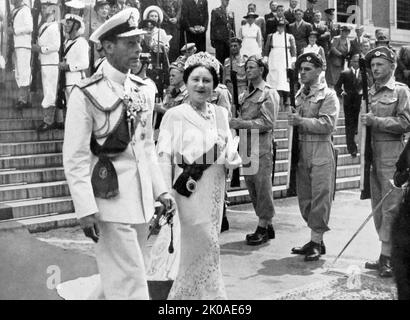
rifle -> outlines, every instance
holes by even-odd
[[[370,187],[370,169],[372,160],[371,137],[371,128],[364,125],[362,125],[361,142],[361,150],[360,154],[361,166],[360,185],[361,193],[360,199],[363,200],[371,198]],[[362,86],[363,94],[361,112],[364,113],[369,113],[369,107],[368,84],[367,68],[365,59],[361,57],[359,61],[360,72],[362,77]]]
[[[96,70],[95,69],[95,49],[94,51],[95,46],[93,42],[91,41],[89,41],[90,50],[89,65],[90,72],[90,76],[94,74]],[[91,35],[92,31],[92,8],[91,4],[90,2],[89,11],[89,35]]]
[[[298,128],[293,126],[289,126],[288,145],[288,162],[287,185],[286,184],[287,192],[287,197],[296,196],[296,170],[299,158],[299,149]],[[294,113],[296,108],[295,95],[295,70],[288,68],[289,59],[288,55],[287,38],[286,27],[284,32],[285,42],[286,64],[287,76],[290,88],[290,100],[289,113]]]
[[[30,89],[34,93],[38,88],[38,84],[42,82],[39,81],[39,77],[41,69],[39,58],[39,52],[33,52],[31,58],[31,72],[33,80],[32,79]],[[40,26],[38,22],[40,16],[41,10],[41,4],[40,0],[35,0],[34,5],[32,10],[33,22],[32,44],[38,43],[39,30]]]
[[[234,104],[235,117],[239,117],[241,107],[239,103],[239,98],[237,78],[237,73],[233,68],[233,59],[231,49],[230,47],[230,77],[232,85],[233,104]],[[232,171],[231,187],[240,187],[240,170],[241,169],[237,168]],[[239,137],[239,131],[240,130],[236,129],[236,133]],[[231,35],[233,33],[232,29],[231,31]]]
[[[13,61],[14,41],[14,36],[7,33],[6,63],[6,67],[5,68],[7,72],[11,72],[13,69]],[[13,25],[12,13],[10,5],[10,0],[6,0],[6,4],[7,24],[7,29],[14,26]]]
[[[66,106],[66,102],[65,89],[66,83],[65,72],[59,69],[58,83],[57,90],[56,107],[60,109],[64,109]],[[59,61],[62,62],[64,58],[64,48],[65,38],[64,29],[62,25],[60,23],[60,40]],[[65,0],[61,0],[61,16],[64,17],[64,14]]]

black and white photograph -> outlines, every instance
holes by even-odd
[[[256,301],[410,300],[410,63],[410,1],[403,0],[0,0],[0,300],[135,300],[158,301],[150,306],[155,319],[227,316],[254,319]],[[208,301],[200,308],[190,307],[187,301]]]

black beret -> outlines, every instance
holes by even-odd
[[[390,49],[387,47],[383,46],[372,49],[368,52],[365,57],[366,62],[369,67],[373,58],[382,58],[393,63],[396,61],[396,56],[394,52]]]
[[[317,67],[323,68],[324,62],[321,56],[318,54],[311,52],[308,53],[302,54],[297,58],[296,64],[296,68],[299,69],[300,65],[304,62],[308,62],[311,63]]]
[[[323,11],[327,14],[331,14],[334,13],[335,9],[333,8],[329,8]]]

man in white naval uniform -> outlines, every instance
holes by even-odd
[[[66,94],[67,100],[74,85],[77,84],[87,77],[85,73],[89,66],[89,46],[87,40],[79,34],[79,30],[83,24],[83,20],[80,16],[73,14],[66,14],[64,27],[68,38],[65,40],[64,46],[63,61],[60,62],[60,70],[65,72],[66,80]]]
[[[143,80],[128,71],[138,66],[141,49],[141,35],[145,32],[137,28],[139,13],[137,9],[131,8],[122,11],[110,18],[92,34],[91,41],[102,44],[107,60],[96,74],[79,86],[74,86],[68,102],[63,154],[65,172],[78,218],[85,234],[96,242],[96,258],[101,278],[105,299],[149,299],[143,255],[148,228],[147,224],[154,214],[154,200],[160,201],[169,212],[175,208],[175,201],[169,194],[158,165],[153,139],[152,118],[155,97]]]
[[[41,67],[41,73],[43,92],[43,99],[41,104],[43,108],[44,117],[43,122],[38,129],[38,131],[45,131],[56,127],[54,122],[56,106],[56,101],[59,71],[59,51],[61,43],[59,23],[56,20],[57,0],[41,0],[41,11],[44,23],[40,26],[38,36],[38,42],[32,46],[32,51],[39,52],[39,56]]]
[[[30,8],[24,3],[24,0],[12,0],[14,7],[12,14],[12,27],[9,27],[8,32],[9,35],[13,35],[14,39],[15,76],[18,88],[18,96],[17,107],[19,108],[30,107],[30,100],[29,93],[31,81],[31,68],[30,64],[31,60],[31,46],[33,27],[33,21]]]

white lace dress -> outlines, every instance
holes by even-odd
[[[222,217],[225,183],[225,167],[223,163],[211,165],[203,174],[197,185],[197,190],[189,197],[183,196],[174,191],[175,199],[177,203],[180,226],[180,260],[176,278],[167,299],[183,300],[196,299],[200,300],[207,299],[227,299],[220,263],[220,255],[219,236]],[[157,148],[160,162],[166,180],[171,186],[171,181],[176,179],[183,170],[171,162],[172,156],[180,152],[190,162],[196,159],[206,151],[210,149],[220,136],[216,124],[215,109],[220,107],[209,105],[213,115],[211,119],[205,119],[186,103],[168,111],[162,120]],[[225,111],[227,132],[225,134],[230,134],[227,116]],[[205,146],[199,149],[198,146]]]

